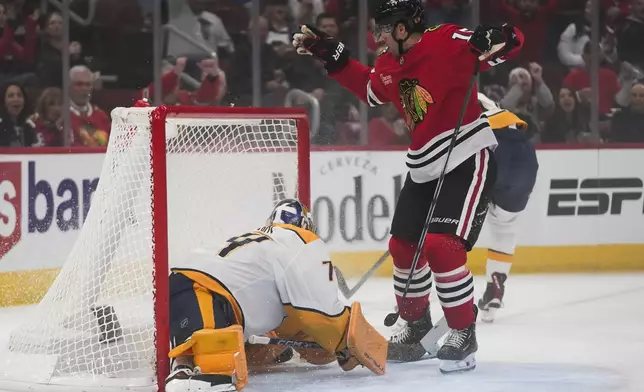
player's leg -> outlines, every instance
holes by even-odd
[[[535,149],[519,130],[511,129],[504,129],[496,132],[499,145],[495,151],[495,156],[497,163],[497,180],[493,190],[492,201],[488,214],[486,223],[489,229],[490,237],[486,269],[486,289],[478,304],[483,322],[493,322],[497,310],[501,307],[505,291],[505,284],[511,268],[515,250],[519,216],[526,206],[535,183],[538,167]]]
[[[423,251],[433,272],[439,300],[451,331],[436,356],[441,360],[440,369],[445,372],[474,369],[475,365],[474,354],[477,350],[477,344],[475,332],[476,312],[473,302],[474,283],[472,275],[466,265],[468,251],[473,247],[477,240],[488,209],[490,195],[496,174],[496,165],[491,151],[484,149],[468,159],[446,175],[444,185],[438,197],[434,216],[430,224]]]
[[[426,352],[420,341],[432,327],[432,323],[429,311],[429,296],[432,285],[432,275],[425,256],[421,253],[408,291],[404,302],[402,298],[404,290],[410,271],[431,199],[435,188],[432,183],[420,184],[413,182],[408,174],[397,203],[392,223],[391,236],[389,243],[389,251],[392,256],[394,265],[394,291],[400,316],[402,320],[399,330],[394,333],[389,340],[388,359],[396,361],[412,361],[420,359]]]
[[[304,250],[300,252],[296,260],[283,266],[283,270],[276,273],[277,288],[287,313],[287,317],[282,328],[278,328],[278,334],[286,329],[286,323],[291,325],[287,328],[294,332],[298,330],[319,344],[327,351],[335,353],[341,367],[348,372],[360,363],[379,375],[385,372],[387,350],[386,341],[365,319],[358,303],[354,303],[351,308],[345,306],[338,297],[338,289],[331,261],[325,260],[326,249],[323,243],[319,240],[305,246]],[[310,252],[310,258],[303,254],[303,252]]]
[[[247,371],[242,323],[238,316],[241,312],[234,300],[226,292],[217,293],[210,290],[181,273],[172,272],[169,279],[170,301],[170,325],[171,347],[170,357],[172,358],[171,373],[166,380],[166,391],[171,392],[216,391],[235,391],[245,387],[247,380]]]

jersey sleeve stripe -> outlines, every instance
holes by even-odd
[[[380,100],[378,99],[372,88],[370,79],[367,84],[367,101],[369,105],[369,106],[374,107],[385,104]]]

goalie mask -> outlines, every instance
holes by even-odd
[[[284,199],[277,204],[271,213],[266,223],[270,225],[275,224],[290,224],[316,233],[316,228],[313,222],[311,214],[307,207],[297,199]]]

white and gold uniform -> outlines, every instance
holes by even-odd
[[[347,307],[339,300],[337,283],[326,245],[315,233],[308,210],[298,200],[288,199],[276,205],[267,226],[232,238],[223,244],[195,249],[173,264],[169,280],[170,300],[170,332],[172,347],[169,356],[174,359],[173,371],[166,380],[166,392],[215,391],[240,391],[247,383],[247,354],[243,344],[249,336],[270,334],[275,337],[316,342],[323,357],[296,349],[304,359],[315,364],[336,360],[346,372],[361,364],[378,374],[386,372],[387,342],[364,318],[359,302]]]
[[[326,327],[335,322],[341,323],[344,328],[350,310],[339,299],[333,270],[326,244],[312,232],[292,225],[278,224],[262,228],[233,238],[218,247],[195,249],[171,271],[184,275],[211,291],[232,297],[239,309],[236,313],[240,316],[245,336],[264,334],[277,328],[287,316],[297,314],[311,323],[322,323]]]

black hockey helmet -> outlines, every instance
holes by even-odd
[[[426,28],[423,5],[420,0],[378,0],[373,2],[374,5],[371,11],[371,15],[375,22],[374,35],[378,35],[381,32],[388,33],[392,33],[395,28],[398,24],[403,24],[409,33],[422,33]],[[397,39],[400,49],[402,49],[402,44],[410,37],[408,36],[404,39]],[[404,52],[400,50],[400,53]]]

